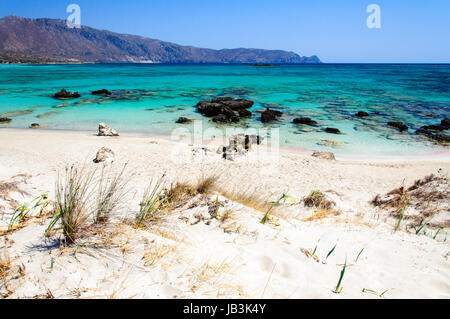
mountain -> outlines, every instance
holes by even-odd
[[[302,57],[293,52],[277,50],[247,49],[242,48],[217,50],[183,46],[171,43],[139,36],[115,33],[83,26],[79,28],[67,28],[65,20],[49,19],[45,18],[37,19],[24,18],[15,16],[8,16],[0,20],[0,62],[24,63],[75,62],[112,63],[262,63],[285,64],[310,63],[321,63],[317,56],[307,57]]]

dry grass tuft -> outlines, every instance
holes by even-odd
[[[196,272],[192,273],[192,275],[189,281],[190,285],[190,290],[194,293],[201,287],[205,285],[210,284],[214,286],[217,286],[223,278],[222,277],[223,275],[233,273],[235,269],[230,263],[224,261],[219,263],[212,263],[206,262],[201,265]]]
[[[5,246],[2,253],[1,251],[0,255],[0,278],[1,278],[5,279],[11,267],[11,261],[6,245]]]
[[[153,266],[154,266],[160,262],[164,257],[170,253],[174,252],[177,248],[173,246],[164,245],[158,246],[152,245],[152,246],[146,249],[142,258],[144,266],[148,267]]]
[[[200,178],[199,179],[194,187],[196,193],[201,194],[210,194],[214,189],[215,184],[216,186],[217,179],[218,179],[216,175],[211,175],[213,176],[204,177],[204,176]]]
[[[89,201],[93,192],[92,186],[94,175],[94,170],[88,170],[84,167],[80,169],[73,165],[66,167],[64,176],[58,175],[55,192],[56,196],[55,202],[57,213],[47,229],[50,232],[57,222],[61,221],[64,236],[68,244],[74,243],[83,227],[85,226],[90,212]]]
[[[450,196],[450,190],[448,178],[444,176],[437,176],[432,174],[421,179],[415,181],[411,186],[407,188],[403,186],[393,190],[384,195],[376,195],[371,202],[372,205],[388,211],[389,215],[399,219],[396,229],[398,230],[401,220],[406,219],[410,220],[409,226],[414,227],[423,225],[424,220],[428,219],[427,225],[434,227],[448,227],[450,223],[446,217],[443,221],[433,223],[429,222],[435,215],[449,213],[448,199]]]
[[[96,207],[95,214],[94,218],[96,223],[104,223],[108,221],[111,214],[112,214],[119,208],[122,201],[127,194],[126,189],[127,184],[128,180],[123,177],[124,172],[126,168],[126,163],[121,171],[116,174],[112,174],[108,176],[105,172],[105,166],[103,166],[101,171],[100,178],[98,182],[98,190]]]
[[[267,198],[262,195],[262,193],[250,186],[246,188],[227,187],[227,185],[221,184],[220,186],[216,185],[214,189],[219,193],[230,200],[241,204],[245,206],[261,212],[266,213],[273,205],[273,203],[267,200]],[[272,214],[276,209],[275,207],[272,211]]]
[[[315,211],[313,215],[307,218],[301,220],[304,222],[316,221],[321,220],[325,218],[327,218],[331,216],[337,216],[341,215],[342,211],[338,210],[330,209],[320,209],[316,211]]]

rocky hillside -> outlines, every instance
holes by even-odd
[[[242,48],[217,50],[183,46],[171,43],[139,36],[113,33],[109,31],[99,30],[84,26],[72,29],[67,27],[65,21],[45,18],[39,19],[31,19],[12,16],[0,19],[0,50],[1,62],[8,62],[27,61],[26,57],[33,57],[27,60],[44,63],[49,61],[62,62],[99,62],[112,63],[116,62],[135,63],[267,63],[287,64],[308,63],[321,63],[316,56],[308,57],[302,57],[293,52],[277,50],[247,49]],[[10,60],[9,56],[15,58]]]

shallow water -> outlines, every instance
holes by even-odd
[[[199,120],[196,125],[201,125],[201,132],[210,126],[223,131],[227,126],[217,126],[196,112],[195,106],[198,101],[226,95],[255,101],[252,118],[241,122],[238,127],[279,129],[279,141],[282,146],[332,151],[336,153],[387,155],[413,155],[439,151],[443,149],[413,132],[422,125],[438,124],[442,118],[450,117],[450,65],[366,65],[362,64],[278,66],[264,67],[237,65],[114,65],[52,65],[46,66],[0,65],[0,116],[11,117],[13,121],[0,127],[29,127],[31,123],[39,123],[51,129],[96,130],[99,122],[105,122],[119,131],[159,134],[170,134],[176,128],[184,128],[193,131],[193,125],[180,125],[175,123],[178,117],[183,116]],[[260,122],[259,112],[267,107],[283,110],[284,115],[280,122],[265,125]],[[70,100],[56,100],[51,96],[62,88],[81,93],[81,98]],[[93,96],[89,92],[103,88],[110,90],[124,90],[115,98]],[[310,117],[321,124],[316,127],[292,124],[294,117]],[[411,129],[403,134],[386,126],[387,121],[402,121]],[[337,135],[322,132],[325,127],[339,128],[343,134]],[[365,111],[372,115],[362,120],[353,116],[358,111]]]

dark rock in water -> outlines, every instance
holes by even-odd
[[[107,96],[112,94],[111,92],[105,89],[103,89],[101,90],[92,91],[91,94],[93,95],[102,95]]]
[[[213,117],[213,122],[220,123],[234,123],[239,122],[239,117],[251,117],[252,113],[246,109],[250,108],[254,102],[249,100],[239,99],[234,100],[229,97],[219,97],[217,98],[213,98],[211,102],[207,101],[202,101],[197,104],[197,108],[198,112],[205,116],[209,117]],[[235,113],[235,112],[239,112],[239,116]]]
[[[192,122],[192,119],[189,119],[185,117],[180,117],[176,122],[176,123],[183,124],[187,124]]]
[[[212,120],[213,122],[218,123],[235,123],[239,122],[239,117],[235,116],[237,115],[229,116],[225,115],[227,114],[219,114],[215,116],[214,116]]]
[[[370,115],[368,113],[363,111],[360,111],[356,113],[355,116],[360,117],[366,117]]]
[[[400,122],[388,122],[387,125],[398,129],[400,132],[407,131],[408,129],[408,128],[404,123]]]
[[[422,126],[421,129],[435,131],[443,131],[448,129],[448,127],[447,126],[439,125],[428,125],[426,126]]]
[[[245,110],[239,110],[238,113],[241,118],[250,117],[252,116],[252,112],[248,110],[244,109]]]
[[[428,136],[432,135],[432,133],[426,129],[422,128],[417,130],[416,129],[415,134],[420,135],[424,135]]]
[[[442,119],[441,122],[441,126],[450,127],[450,119],[448,118],[444,118],[446,119]]]
[[[9,123],[13,120],[12,119],[4,117],[0,117],[0,123]]]
[[[226,101],[230,101],[234,99],[230,97],[217,97],[215,98],[214,98],[210,101],[213,103],[220,103]]]
[[[325,131],[328,133],[335,134],[339,134],[341,133],[339,129],[335,128],[332,128],[329,127],[325,128]]]
[[[440,143],[450,143],[450,137],[449,135],[441,134],[434,134],[430,136],[432,139]]]
[[[274,110],[267,108],[261,115],[261,121],[264,123],[266,123],[278,120],[278,118],[282,116],[283,113],[280,111]]]
[[[69,92],[64,89],[62,89],[62,90],[54,95],[55,98],[59,99],[63,99],[78,98],[82,96],[77,92]]]
[[[237,111],[239,110],[251,108],[253,106],[254,102],[249,100],[241,99],[237,99],[235,100],[230,100],[222,101],[221,103],[229,107],[233,110]]]
[[[311,118],[306,117],[303,117],[299,118],[295,118],[293,121],[293,123],[298,124],[312,125],[316,125],[319,124],[315,121],[310,119]]]
[[[39,128],[42,126],[40,124],[36,123],[32,123],[30,126],[30,128]]]
[[[439,143],[445,144],[450,143],[450,136],[444,134],[438,133],[434,134],[428,130],[423,128],[416,130],[416,132],[415,133],[419,135],[424,135],[433,140]]]

